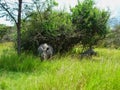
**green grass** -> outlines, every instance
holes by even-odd
[[[7,43],[5,46],[1,45],[0,46],[0,90],[120,90],[120,50],[110,49],[105,49],[99,48],[95,50],[98,52],[98,56],[94,57],[91,59],[85,59],[81,60],[77,57],[73,55],[72,57],[70,54],[60,57],[56,56],[50,61],[45,61],[41,62],[38,57],[31,55],[22,54],[20,57],[16,55],[11,43]]]

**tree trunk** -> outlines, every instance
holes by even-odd
[[[18,12],[18,16],[17,29],[17,52],[19,56],[21,53],[21,16],[22,4],[22,0],[19,0]]]
[[[21,53],[21,30],[19,24],[17,27],[17,52],[19,56]]]

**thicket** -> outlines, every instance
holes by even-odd
[[[77,6],[71,9],[72,13],[72,21],[74,25],[75,27],[76,25],[76,29],[79,33],[80,31],[81,37],[81,43],[83,46],[83,48],[93,48],[93,46],[97,45],[99,41],[104,39],[106,37],[106,33],[107,34],[109,29],[108,22],[110,14],[108,11],[98,9],[98,8],[93,5],[95,5],[93,0],[85,0],[81,3],[82,2],[78,2],[78,5],[75,5]]]
[[[48,4],[49,1],[46,1],[45,7],[41,10],[34,11],[28,14],[31,16],[25,21],[23,19],[22,26],[22,41],[21,39],[22,45],[22,50],[25,51],[31,51],[36,54],[38,46],[43,43],[47,43],[51,45],[54,49],[54,53],[61,53],[69,51],[73,46],[79,43],[83,45],[84,48],[89,47],[87,48],[92,48],[93,46],[97,44],[98,41],[104,39],[107,33],[108,28],[107,23],[107,22],[109,18],[109,12],[104,10],[100,10],[94,6],[94,4],[93,0],[85,0],[81,3],[80,1],[74,8],[71,8],[71,13],[70,13],[63,11],[57,11],[52,8],[57,5],[54,1],[54,3],[50,3]]]

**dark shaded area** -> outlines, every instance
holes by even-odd
[[[52,46],[54,51],[54,54],[58,53],[62,54],[71,50],[74,46],[75,45],[79,43],[80,43],[80,41],[81,37],[79,36],[74,36],[66,35],[62,35],[55,37],[50,37],[46,36],[46,37],[41,35],[37,35],[36,39],[32,40],[34,39],[30,39],[22,42],[22,50],[30,52],[31,50],[36,56],[38,53],[38,51],[37,50],[39,46],[40,45],[44,43],[46,43]]]
[[[92,48],[90,48],[80,54],[80,57],[81,59],[85,57],[89,57],[96,56],[97,55],[97,51],[96,53]]]

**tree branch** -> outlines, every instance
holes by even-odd
[[[5,10],[14,21],[17,26],[17,22],[15,18],[5,6],[1,3],[0,4],[3,9],[4,10]]]

